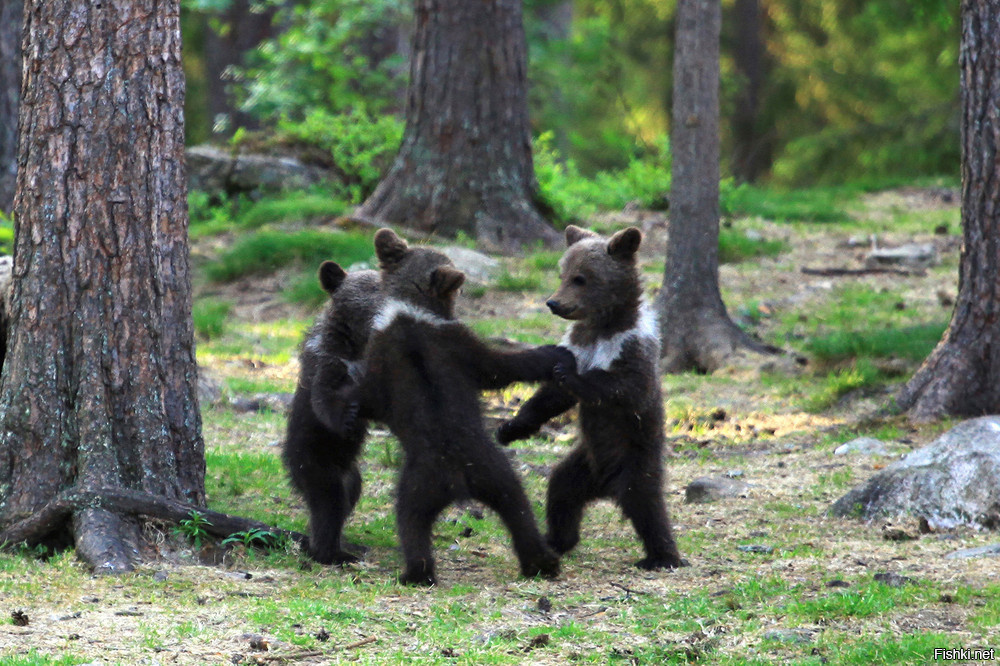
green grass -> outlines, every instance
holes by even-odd
[[[828,409],[837,403],[839,399],[854,391],[873,388],[882,384],[886,378],[885,373],[866,359],[859,359],[845,368],[835,370],[831,372],[822,379],[817,390],[810,395],[803,403],[803,407],[806,411],[818,412]]]
[[[720,202],[723,214],[733,217],[760,217],[779,222],[842,223],[852,220],[851,211],[861,190],[855,186],[819,187],[788,190],[764,189],[749,185],[733,186],[724,184],[721,190]]]
[[[878,330],[841,330],[810,339],[805,343],[805,350],[818,360],[825,363],[836,363],[852,359],[867,358],[900,358],[912,361],[918,361],[927,357],[942,337],[947,325],[943,323],[928,324]]]
[[[273,230],[260,230],[239,239],[217,259],[206,264],[203,268],[208,279],[218,282],[225,282],[251,275],[262,275],[293,264],[308,267],[318,266],[322,261],[329,259],[336,261],[345,267],[371,260],[373,252],[370,236],[361,233],[311,230],[288,232]]]
[[[332,192],[318,190],[282,192],[265,196],[256,202],[243,197],[220,203],[214,203],[206,193],[192,190],[188,198],[191,238],[198,239],[235,231],[249,231],[269,225],[300,225],[320,221],[328,221],[343,215],[349,205],[343,198]]]

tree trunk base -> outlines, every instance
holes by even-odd
[[[69,489],[34,513],[15,522],[0,532],[0,544],[9,549],[22,545],[33,546],[46,542],[55,534],[68,529],[72,531],[78,554],[96,573],[115,574],[131,571],[139,561],[139,525],[135,518],[144,517],[177,524],[198,512],[207,521],[201,525],[208,535],[222,539],[235,533],[262,530],[293,541],[307,548],[309,539],[303,534],[274,527],[258,521],[222,513],[138,491],[116,488],[93,490]]]
[[[733,323],[724,312],[720,313],[714,309],[706,308],[699,311],[688,311],[682,316],[671,314],[660,315],[663,326],[661,368],[664,372],[676,373],[694,370],[698,372],[709,373],[738,362],[749,354],[772,356],[784,354],[783,350],[757,341]]]
[[[1000,411],[1000,392],[988,372],[987,353],[976,344],[959,344],[946,337],[945,341],[939,344],[897,396],[895,405],[906,414],[912,423],[924,423],[937,420],[947,416],[980,416]]]
[[[530,200],[511,192],[504,192],[497,196],[482,196],[450,191],[434,193],[438,188],[429,187],[426,181],[409,182],[405,174],[390,172],[372,195],[355,212],[352,217],[369,226],[403,226],[427,235],[452,238],[461,232],[473,237],[483,249],[508,254],[520,251],[523,247],[538,244],[550,249],[561,247],[563,238],[544,218]],[[421,179],[431,180],[426,173],[421,172]]]

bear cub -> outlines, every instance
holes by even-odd
[[[644,301],[636,254],[643,236],[636,227],[619,231],[607,240],[594,233],[571,225],[565,230],[568,249],[560,261],[560,288],[546,303],[554,314],[572,322],[562,343],[573,352],[575,362],[556,366],[555,381],[543,385],[496,434],[503,444],[532,435],[546,421],[578,404],[580,439],[575,449],[557,465],[551,476],[547,496],[547,542],[561,555],[577,545],[585,505],[602,497],[614,500],[620,507],[644,544],[646,557],[635,564],[642,569],[675,568],[683,564],[674,539],[663,496],[663,411],[659,373],[659,332],[655,314]]]
[[[361,423],[346,436],[338,435],[333,429],[343,418],[341,412],[344,407],[339,391],[345,386],[355,384],[362,374],[364,350],[370,334],[372,319],[382,303],[379,274],[372,270],[348,274],[336,263],[327,260],[319,269],[320,283],[330,298],[305,339],[300,355],[300,375],[293,399],[282,457],[293,486],[302,494],[308,507],[310,535],[308,553],[316,561],[325,564],[341,564],[358,560],[356,556],[344,549],[341,538],[343,524],[357,502],[361,491],[361,476],[356,462],[366,433],[367,424]]]
[[[545,543],[536,524],[530,503],[512,466],[484,429],[479,398],[480,390],[501,388],[514,382],[552,380],[556,363],[572,363],[572,353],[553,345],[522,351],[500,351],[487,346],[454,317],[455,300],[465,277],[445,255],[427,247],[410,247],[390,229],[382,229],[375,235],[375,248],[382,272],[382,285],[386,300],[376,316],[366,356],[366,371],[359,385],[350,391],[356,396],[355,408],[359,416],[385,422],[401,443],[405,459],[398,481],[396,506],[398,531],[405,564],[399,581],[408,584],[436,585],[435,566],[431,549],[433,523],[441,511],[453,501],[474,498],[497,512],[510,532],[523,576],[558,575],[558,557]],[[343,425],[348,431],[353,426],[349,417]]]

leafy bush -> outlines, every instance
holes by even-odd
[[[279,120],[277,128],[281,138],[315,147],[329,155],[330,164],[352,191],[349,198],[358,203],[373,191],[384,171],[390,166],[402,139],[404,127],[403,121],[391,115],[375,115],[356,109],[341,113],[333,113],[324,109],[310,109],[303,120],[292,120],[286,117]]]
[[[225,330],[225,322],[232,308],[231,303],[214,299],[199,299],[193,303],[193,321],[196,334],[201,338],[208,340],[221,336]]]
[[[274,230],[262,230],[239,240],[219,258],[206,266],[206,275],[215,282],[230,281],[248,275],[266,273],[296,263],[305,266],[317,266],[326,259],[333,259],[346,267],[371,258],[373,253],[370,237],[362,233],[334,232],[315,230],[303,230],[292,233]]]
[[[381,57],[371,49],[371,36],[398,27],[406,20],[410,4],[395,0],[314,0],[308,3],[283,3],[273,20],[281,29],[276,37],[262,43],[253,55],[250,65],[237,73],[237,88],[243,110],[267,123],[284,118],[301,121],[317,110],[338,114],[360,108],[377,114],[398,104],[398,93],[405,88],[406,69],[400,55]]]
[[[719,250],[718,259],[720,263],[736,263],[765,256],[772,257],[788,250],[787,244],[781,240],[773,239],[753,238],[740,231],[725,229],[720,229],[719,238]]]
[[[652,208],[662,207],[670,188],[670,174],[671,162],[668,141],[663,137],[655,150],[632,160],[622,169],[614,171],[601,171],[590,177],[583,176],[573,160],[563,160],[552,146],[552,133],[543,133],[534,143],[535,168],[541,201],[552,213],[554,220],[561,225],[583,220],[602,210],[621,210],[628,202],[636,201],[641,207]]]

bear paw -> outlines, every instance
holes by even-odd
[[[647,570],[676,569],[684,566],[688,566],[688,562],[678,555],[664,555],[662,556],[649,556],[636,562],[635,566],[641,569]]]

